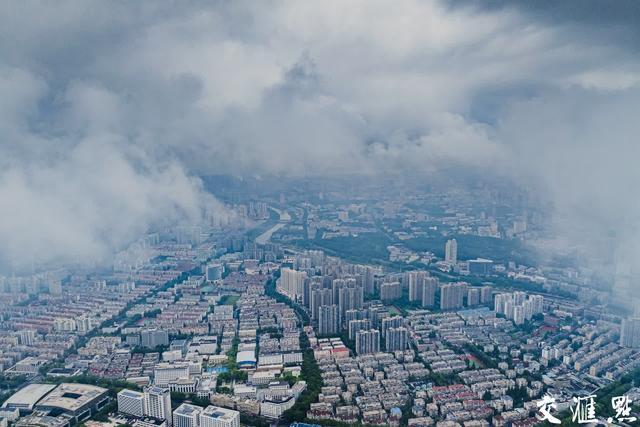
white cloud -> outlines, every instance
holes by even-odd
[[[568,78],[568,85],[576,85],[586,89],[617,91],[623,91],[640,87],[640,72],[623,71],[607,70],[603,71],[597,70],[591,70]]]
[[[12,259],[45,254],[52,247],[54,256],[106,252],[133,232],[168,216],[192,215],[204,197],[193,175],[215,173],[254,174],[288,174],[383,173],[388,170],[430,171],[477,168],[514,173],[526,169],[527,176],[577,182],[571,189],[587,195],[598,182],[583,187],[557,157],[580,154],[587,168],[607,151],[629,150],[625,131],[606,132],[617,118],[587,107],[583,102],[610,102],[617,105],[620,94],[637,86],[635,53],[593,38],[586,39],[576,26],[539,21],[514,9],[480,10],[470,7],[452,8],[440,1],[406,1],[393,4],[377,1],[183,3],[157,2],[118,3],[65,1],[48,4],[23,2],[0,5],[0,94],[5,102],[0,103],[0,194],[17,201],[13,210],[3,212],[0,251]],[[576,85],[589,94],[611,89],[610,99],[579,95]],[[637,98],[621,100],[619,108],[637,111]],[[522,169],[516,160],[523,157],[542,167]],[[580,131],[589,122],[600,124],[589,136]],[[574,141],[576,135],[594,141],[585,147]],[[566,119],[560,127],[550,110]],[[541,144],[538,139],[553,140],[553,145]],[[538,155],[537,148],[556,155]],[[575,111],[584,122],[571,120]]]

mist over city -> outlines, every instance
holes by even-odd
[[[522,427],[544,423],[634,425],[640,399],[640,202],[636,194],[640,184],[640,120],[640,2],[587,0],[512,2],[498,0],[368,1],[125,1],[105,2],[70,0],[6,2],[0,6],[0,295],[0,426],[258,426],[375,425],[456,427]]]

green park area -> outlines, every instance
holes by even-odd
[[[241,297],[238,295],[225,295],[219,300],[219,305],[235,305],[238,300]]]

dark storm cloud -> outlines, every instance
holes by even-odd
[[[485,11],[495,12],[506,9],[513,9],[528,15],[537,21],[544,21],[551,24],[573,24],[584,25],[591,33],[599,31],[616,33],[619,37],[618,42],[630,41],[635,37],[640,37],[640,29],[637,24],[640,16],[640,4],[634,0],[607,1],[603,0],[572,0],[558,1],[552,0],[522,1],[518,2],[503,0],[479,0],[472,2],[457,0],[451,0],[447,2],[455,8],[473,6]]]

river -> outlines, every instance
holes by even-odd
[[[273,207],[269,207],[279,215],[279,222],[264,232],[255,239],[255,242],[262,245],[267,243],[270,239],[273,233],[274,233],[286,225],[291,219],[291,217],[287,211],[281,210]]]

